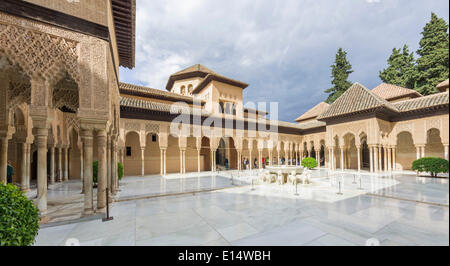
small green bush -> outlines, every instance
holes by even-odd
[[[123,168],[123,164],[120,162],[118,162],[118,176],[119,180],[121,180],[123,176],[123,171],[124,173]]]
[[[412,166],[412,170],[417,171],[421,173],[426,172],[430,173],[432,177],[436,177],[438,173],[449,173],[449,161],[446,160],[441,158],[431,157],[424,157],[413,162]]]
[[[95,186],[98,182],[98,161],[94,161],[93,164],[93,182]],[[123,164],[119,162],[118,161],[117,167],[117,171],[119,180],[121,180],[123,176]]]
[[[308,158],[304,158],[301,162],[301,166],[306,167],[304,168],[312,169],[317,167],[318,165],[317,160],[311,157],[306,157]]]
[[[94,161],[93,164],[93,182],[95,186],[98,182],[98,161]]]
[[[6,185],[0,184],[0,246],[29,246],[33,244],[38,233],[39,225],[39,212],[31,200],[27,199],[23,192],[16,186],[10,184]]]

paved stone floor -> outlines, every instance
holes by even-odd
[[[326,171],[314,171],[313,184],[298,187],[299,196],[295,196],[295,188],[291,186],[267,185],[259,185],[251,186],[251,176],[233,177],[240,186],[227,188],[230,180],[223,177],[216,179],[216,184],[225,189],[209,192],[117,202],[112,205],[111,213],[115,220],[104,223],[100,220],[95,220],[50,227],[40,229],[35,245],[64,245],[68,239],[77,239],[81,245],[282,245],[366,245],[368,240],[376,239],[382,245],[449,245],[449,186],[448,179],[437,179],[418,177],[414,175],[399,174],[383,176],[366,174],[358,176],[351,172],[335,173],[330,177]],[[146,190],[136,185],[143,181],[138,178],[125,179],[129,185],[122,186],[122,194],[125,198],[131,196],[133,190],[139,191],[142,195],[148,195],[153,189]],[[190,177],[184,182],[191,184],[184,188],[193,188],[194,179],[201,181],[200,187],[207,187],[213,177],[200,178]],[[337,195],[339,180],[341,184],[343,195]],[[174,182],[183,182],[173,176]],[[169,190],[177,190],[175,186]],[[162,182],[157,180],[148,182]]]

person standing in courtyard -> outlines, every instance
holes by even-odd
[[[14,169],[11,164],[9,160],[7,163],[7,184],[13,183],[12,182],[14,174]]]

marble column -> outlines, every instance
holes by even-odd
[[[180,157],[180,174],[184,173],[183,172],[183,153],[181,147],[179,151]]]
[[[197,155],[198,160],[197,161],[198,171],[200,174],[201,170],[201,150],[199,149],[197,149],[197,153],[198,157]]]
[[[145,147],[141,147],[141,176],[145,176]]]
[[[378,147],[376,146],[371,147],[373,148],[373,170],[374,172],[378,172]]]
[[[27,183],[27,143],[20,143],[21,147],[21,156],[20,163],[21,181],[21,189],[24,191],[28,191],[29,189],[29,187]]]
[[[186,150],[183,150],[183,174],[186,174]]]
[[[344,165],[344,147],[340,147],[340,153],[341,151],[340,156],[340,163],[341,169],[343,172],[345,168]]]
[[[387,152],[388,158],[387,156],[388,164],[388,169],[386,170],[391,171],[392,171],[392,148],[388,147],[387,148]]]
[[[388,152],[387,147],[383,146],[385,147],[381,147],[384,149],[384,171],[387,171],[388,169]]]
[[[424,158],[425,156],[425,145],[421,146],[421,158]]]
[[[333,147],[333,164],[334,170],[337,170],[337,158],[335,149]]]
[[[167,158],[167,151],[165,148],[163,151],[163,175],[166,176],[167,172],[167,166],[166,168]]]
[[[383,171],[382,156],[382,151],[381,153],[382,149],[381,146],[379,146],[377,147],[378,151],[378,167],[380,168],[378,168],[380,172]]]
[[[250,154],[249,158],[250,156],[249,161],[249,167],[251,171],[253,167],[252,149],[249,150],[249,156]]]
[[[163,162],[164,164],[163,153],[164,153],[163,149],[160,148],[160,175],[162,176],[164,175],[164,171],[163,167],[164,169]]]
[[[280,152],[281,151],[277,150],[277,165],[281,164],[280,163]]]
[[[328,169],[332,170],[331,159],[331,148],[328,148],[328,167],[327,165]]]
[[[119,191],[118,169],[118,147],[117,142],[115,139],[115,137],[113,137],[112,140],[112,171],[111,169],[113,187],[114,189],[113,194],[116,195]]]
[[[80,177],[82,184],[82,192],[80,193],[84,194],[84,166],[83,168],[84,164],[84,155],[83,157],[84,151],[83,146],[81,146],[80,149]]]
[[[263,168],[262,163],[262,151],[260,150],[258,150],[259,164],[258,162],[259,169],[262,169]]]
[[[64,160],[64,170],[60,173],[64,175],[64,181],[68,181],[69,179],[69,146],[65,146],[67,147],[63,148]]]
[[[273,166],[273,151],[271,150],[269,150],[269,166]]]
[[[62,168],[62,157],[63,149],[62,147],[58,147],[58,163],[57,168],[58,182],[64,181],[68,181],[63,177],[64,172]]]
[[[55,146],[51,145],[49,149],[50,153],[50,184],[54,184],[55,182]],[[60,181],[59,179],[58,181]]]
[[[97,212],[105,212],[106,202],[107,176],[107,138],[105,130],[97,130],[98,162],[98,170],[97,174],[98,178],[97,177],[98,182],[97,189]]]
[[[444,158],[447,160],[449,160],[449,146],[448,144],[444,144]]]
[[[373,155],[373,147],[371,146],[369,147],[370,163],[369,161],[370,167],[370,172],[374,172],[374,163],[372,162],[374,162],[373,158],[374,160]]]
[[[26,184],[27,190],[30,190],[31,171],[31,143],[27,143],[26,146],[27,147],[26,152]]]
[[[358,172],[362,171],[361,170],[361,148],[359,145],[357,148],[357,162]]]
[[[216,159],[216,155],[217,157],[216,151],[213,151],[213,164],[214,172],[218,171],[217,170]]]
[[[84,171],[83,175],[84,181],[84,208],[83,215],[89,215],[93,214],[94,210],[93,201],[93,175],[92,177],[93,172],[92,168],[93,160],[93,129],[82,129],[83,154],[83,161],[84,159],[83,165]]]
[[[111,138],[109,134],[107,136],[106,153],[107,151],[107,188],[110,194],[112,192],[111,188],[112,182],[111,167],[112,169],[111,156]]]
[[[316,153],[318,160],[317,159],[318,163],[318,169],[321,169],[321,161],[320,152],[320,148],[318,152],[317,150]]]
[[[42,215],[44,213],[47,211],[47,142],[48,128],[35,128],[35,143],[37,147],[37,201],[37,206]]]
[[[395,171],[396,169],[396,147],[393,147],[392,150],[392,164],[393,162],[392,170]]]
[[[7,167],[8,143],[8,138],[4,137],[6,138],[0,138],[0,183],[5,184],[7,184]]]
[[[421,150],[420,146],[416,146],[416,159],[420,159],[421,154]]]

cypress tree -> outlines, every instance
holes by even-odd
[[[348,76],[353,72],[352,67],[346,57],[347,53],[341,48],[339,48],[335,58],[335,61],[333,65],[331,65],[332,71],[332,76],[333,80],[332,81],[333,87],[326,90],[325,93],[329,93],[329,98],[325,101],[330,104],[332,103],[346,91],[352,84],[348,79]]]
[[[379,77],[383,82],[407,88],[412,89],[414,88],[415,68],[415,60],[413,54],[414,53],[410,53],[407,45],[403,45],[403,49],[394,48],[391,55],[388,59],[388,67],[382,71],[380,71]]]
[[[416,90],[425,96],[437,92],[436,87],[439,83],[447,79],[449,75],[449,42],[448,25],[445,20],[436,16],[436,14],[432,13],[430,22],[427,23],[424,28],[422,34],[422,38],[420,41],[420,47],[416,53],[421,56],[417,60]]]

